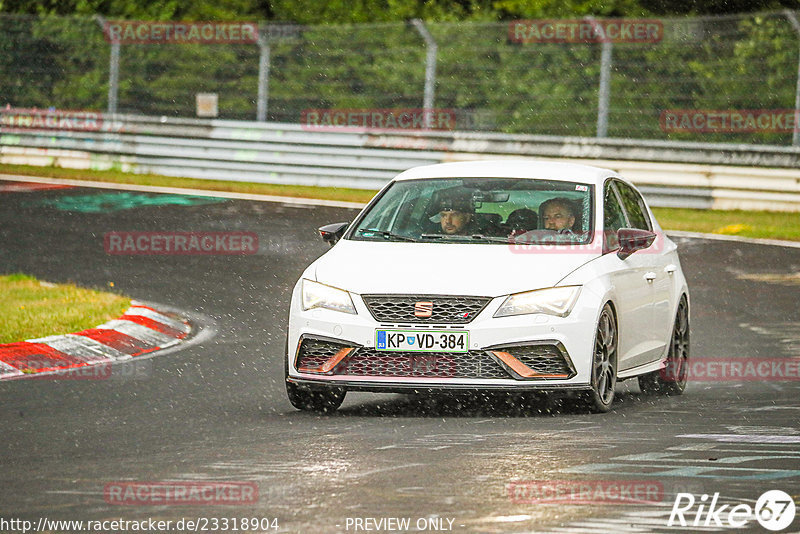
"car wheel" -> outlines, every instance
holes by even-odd
[[[339,388],[315,388],[302,386],[286,381],[286,387],[287,395],[292,405],[296,408],[303,411],[311,411],[325,413],[335,412],[342,404],[346,394],[346,390]]]
[[[641,391],[646,394],[671,395],[679,395],[683,393],[687,384],[689,369],[689,328],[688,305],[685,295],[680,301],[671,337],[666,365],[663,369],[640,376],[638,380]]]
[[[592,363],[591,388],[582,398],[583,404],[592,412],[600,413],[609,411],[613,402],[617,377],[617,365],[618,333],[617,324],[610,304],[606,303],[600,315],[594,342]]]

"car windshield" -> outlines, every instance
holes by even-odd
[[[379,241],[409,241],[455,243],[511,243],[584,244],[591,241],[592,229],[594,188],[590,184],[550,180],[505,178],[446,178],[398,181],[385,191],[348,233],[348,239]]]

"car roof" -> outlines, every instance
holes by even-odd
[[[441,178],[522,178],[577,182],[590,184],[601,185],[607,177],[620,177],[612,170],[580,164],[533,160],[525,160],[505,159],[503,160],[483,160],[443,163],[416,167],[405,171],[398,175],[394,180],[403,180]]]

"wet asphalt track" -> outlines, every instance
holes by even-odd
[[[282,532],[349,532],[346,518],[391,517],[438,517],[455,532],[575,532],[692,531],[666,525],[675,492],[720,493],[720,502],[753,504],[763,491],[780,488],[800,500],[800,381],[691,383],[683,397],[650,399],[640,396],[635,381],[620,384],[613,412],[591,416],[557,404],[491,406],[484,401],[416,400],[399,395],[350,394],[339,412],[329,417],[296,412],[286,400],[283,383],[283,332],[291,286],[307,264],[326,250],[314,229],[325,223],[349,220],[355,211],[234,200],[195,206],[146,206],[110,212],[78,213],[36,204],[45,199],[101,193],[86,189],[0,194],[0,273],[25,272],[50,281],[114,288],[136,298],[169,304],[212,319],[218,334],[212,339],[179,352],[140,362],[136,372],[122,370],[109,380],[26,380],[0,383],[0,517],[30,519],[173,519],[205,517],[277,517]],[[752,275],[800,271],[800,249],[677,238],[692,295],[692,357],[800,358],[800,285],[753,280]],[[115,256],[104,253],[103,234],[110,231],[212,231],[249,230],[259,235],[260,251],[253,256]],[[103,488],[113,481],[254,481],[260,490],[257,504],[238,506],[116,506],[104,502]],[[664,486],[661,505],[546,505],[513,501],[506,488],[514,481],[568,480],[647,480]],[[754,520],[748,529],[765,532]],[[787,532],[800,529],[798,518]]]

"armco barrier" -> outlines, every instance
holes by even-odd
[[[0,162],[91,169],[119,169],[125,171],[222,180],[377,189],[402,170],[422,164],[492,158],[532,158],[582,162],[615,169],[638,185],[654,206],[689,207],[713,209],[762,209],[800,212],[800,147],[741,145],[454,132],[313,131],[296,124],[187,119],[118,115],[103,117],[99,128],[91,131],[52,129],[0,128]]]

